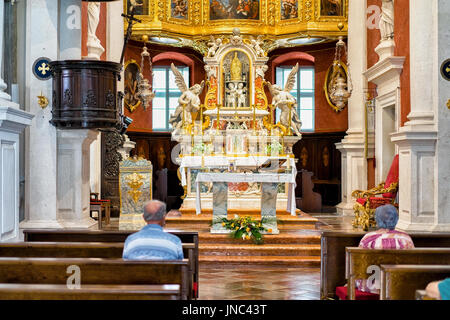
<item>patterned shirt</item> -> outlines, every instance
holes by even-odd
[[[139,231],[127,237],[124,246],[123,259],[132,260],[172,260],[183,259],[182,242],[178,236],[164,232],[161,226],[154,224],[148,224]]]
[[[372,249],[410,249],[414,248],[413,242],[410,236],[406,233],[394,230],[389,230],[381,229],[376,231],[367,233],[362,239],[359,244],[359,248]],[[374,283],[370,284],[368,282],[366,279],[357,279],[355,284],[357,289],[364,292],[379,293],[380,288],[380,284],[379,279],[375,279]]]

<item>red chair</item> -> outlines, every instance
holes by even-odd
[[[110,214],[111,204],[110,200],[106,200],[98,199],[98,193],[91,193],[90,198],[90,217],[93,218],[92,213],[93,212],[98,212],[98,229],[100,230],[102,229],[103,211],[105,212],[105,222],[107,226],[110,222]]]
[[[376,223],[374,217],[375,209],[382,205],[391,204],[398,207],[395,201],[397,195],[399,183],[399,157],[397,154],[394,158],[386,180],[386,181],[375,187],[369,190],[364,191],[360,190],[356,190],[352,192],[352,197],[356,197],[356,203],[354,206],[355,218],[352,223],[354,227],[362,227],[366,232],[371,227],[375,227]]]

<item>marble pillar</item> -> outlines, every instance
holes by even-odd
[[[64,227],[88,228],[97,223],[89,217],[90,193],[90,187],[89,181],[90,171],[90,145],[97,137],[99,133],[95,130],[80,129],[78,130],[62,130],[58,129],[57,134],[58,145],[57,152],[57,221]]]
[[[410,57],[411,79],[411,111],[408,117],[409,121],[391,137],[398,147],[400,158],[399,185],[399,222],[397,226],[400,230],[413,231],[450,231],[450,199],[449,195],[450,177],[450,163],[448,159],[450,152],[450,113],[445,103],[450,98],[450,89],[449,82],[441,77],[439,70],[441,63],[450,57],[448,18],[450,11],[450,2],[443,0],[411,0],[410,7]]]
[[[19,136],[23,129],[31,124],[33,115],[20,109],[18,105],[14,106],[12,102],[0,98],[0,241],[12,241],[20,238],[19,233],[19,182],[20,178],[19,171],[19,161],[20,141]]]
[[[365,156],[365,146],[366,142],[365,129],[365,98],[367,86],[367,80],[363,73],[367,70],[367,39],[366,16],[367,0],[349,1],[348,42],[348,58],[353,85],[353,92],[348,103],[348,126],[347,135],[341,142],[336,144],[337,149],[341,152],[342,166],[342,174],[341,178],[342,188],[342,202],[336,206],[338,213],[346,215],[353,215],[353,210],[354,200],[351,196],[352,191],[359,189],[367,189],[367,160]],[[370,133],[368,143],[368,156],[372,158],[374,148],[373,135]]]
[[[24,87],[26,91],[25,96],[25,105],[28,111],[36,115],[32,124],[25,132],[25,220],[21,222],[20,228],[59,228],[62,226],[57,221],[57,149],[56,128],[50,124],[52,107],[52,80],[43,81],[38,79],[30,72],[26,72]],[[32,70],[32,66],[35,60],[40,57],[46,57],[52,60],[59,60],[58,37],[59,15],[58,0],[35,0],[27,2],[26,11],[25,65],[25,70]],[[49,103],[47,108],[43,109],[39,106],[37,96],[41,93],[48,97]]]

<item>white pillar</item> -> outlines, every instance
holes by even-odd
[[[90,175],[90,144],[98,137],[98,131],[85,129],[67,130],[57,129],[57,136],[58,143],[57,154],[57,203],[57,220],[63,227],[70,228],[88,228],[96,223],[94,220],[89,217],[90,189],[89,177]]]
[[[2,74],[3,56],[3,36],[4,16],[4,0],[0,1],[0,25],[1,29],[0,36],[0,99],[6,100],[10,102],[11,98],[6,92],[3,91],[8,87],[2,78]]]
[[[366,16],[367,0],[359,0],[357,1],[349,1],[348,42],[348,58],[353,85],[353,92],[348,104],[348,126],[347,135],[341,142],[336,144],[337,148],[341,153],[342,157],[342,176],[341,180],[342,186],[342,202],[336,206],[338,213],[349,215],[353,215],[353,206],[355,202],[351,195],[352,191],[359,189],[367,189],[367,161],[365,157],[365,94],[367,87],[367,81],[363,73],[367,70],[367,37]],[[373,138],[371,137],[368,144],[369,157],[373,152]]]
[[[52,107],[52,80],[40,81],[30,71],[35,60],[40,57],[46,57],[52,60],[58,60],[59,48],[58,50],[59,0],[35,0],[27,1],[26,14],[25,65],[26,74],[25,83],[26,92],[25,99],[25,105],[28,111],[35,114],[32,124],[26,131],[25,139],[26,143],[25,150],[26,154],[25,159],[25,220],[20,223],[20,228],[57,228],[62,227],[57,221],[57,192],[56,181],[57,167],[56,128],[49,123],[52,117],[51,113]],[[48,97],[49,103],[47,108],[43,109],[39,106],[37,96],[41,93]]]
[[[450,14],[450,4],[444,0],[411,0],[410,9],[410,57],[411,79],[411,111],[408,116],[409,120],[392,139],[398,146],[400,158],[399,191],[399,212],[400,216],[398,228],[405,230],[432,231],[450,231],[450,199],[449,195],[450,177],[450,166],[448,158],[450,151],[450,115],[445,103],[450,96],[450,89],[449,82],[443,79],[439,72],[440,64],[450,56],[450,49],[448,43],[450,32],[448,28],[448,14]]]

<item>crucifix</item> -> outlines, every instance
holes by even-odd
[[[124,45],[122,51],[120,60],[120,64],[124,63],[123,62],[126,47],[132,33],[133,22],[139,23],[143,22],[141,20],[134,17],[135,14],[134,11],[135,6],[131,6],[130,9],[129,14],[123,14],[122,12],[121,16],[127,19],[128,26],[126,36],[125,34]]]

